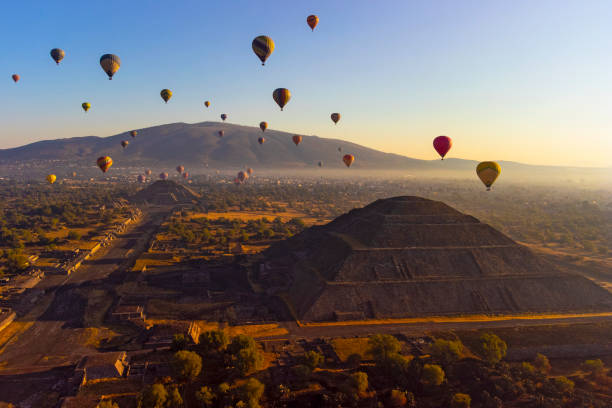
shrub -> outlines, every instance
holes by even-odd
[[[441,366],[433,364],[424,364],[421,374],[421,382],[426,385],[432,386],[436,386],[441,385],[445,378],[445,373]]]
[[[484,358],[492,365],[496,364],[504,358],[506,354],[507,350],[507,344],[500,338],[496,335],[491,333],[484,333],[480,338],[480,351]]]
[[[303,364],[307,366],[312,370],[313,370],[319,366],[323,361],[324,357],[321,353],[311,350],[312,351],[307,351],[304,355],[302,359],[303,360]]]
[[[467,394],[459,393],[455,393],[457,394],[454,394],[451,400],[451,408],[469,408],[471,404],[471,397]]]
[[[182,380],[188,381],[192,381],[196,379],[200,373],[202,368],[202,358],[196,353],[191,351],[183,350],[175,353],[173,357],[172,365],[177,377]]]

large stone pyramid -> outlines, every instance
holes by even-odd
[[[139,191],[133,196],[130,199],[131,202],[140,204],[144,203],[154,205],[162,205],[193,204],[198,202],[200,196],[188,187],[170,180],[158,180],[147,187]]]
[[[531,313],[612,310],[612,294],[583,277],[561,273],[550,264],[490,226],[443,203],[416,197],[396,197],[377,201],[361,209],[355,209],[326,225],[311,228],[292,238],[272,246],[265,253],[267,260],[263,269],[276,286],[273,290],[283,294],[298,319],[309,321],[388,318],[441,315]]]

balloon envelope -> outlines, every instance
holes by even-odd
[[[264,66],[267,59],[271,55],[274,50],[275,46],[273,40],[267,36],[263,35],[255,38],[252,43],[252,48],[254,52],[261,61]]]
[[[184,166],[180,165],[176,167],[176,171],[180,174],[184,172]]]
[[[106,173],[108,169],[112,166],[113,162],[111,157],[107,156],[102,156],[97,159],[97,164],[101,170],[105,173]]]
[[[261,145],[265,142],[265,138],[263,137],[259,137],[258,139],[258,143]]]
[[[259,126],[262,131],[262,132],[266,130],[268,126],[267,122],[263,121],[261,122],[260,122]]]
[[[20,77],[18,74],[14,74],[13,73],[12,78],[15,83],[19,81]]]
[[[145,175],[149,176],[150,175],[152,174],[152,170],[148,169],[145,170]]]
[[[123,140],[122,142],[121,140],[121,145],[124,149],[129,145],[129,141],[125,140]]]
[[[476,170],[478,176],[483,183],[487,188],[489,191],[492,185],[498,177],[501,172],[501,168],[498,163],[491,161],[486,161],[478,164]]]
[[[118,56],[113,54],[104,54],[100,59],[100,65],[111,81],[114,75],[118,70],[120,68],[121,62]]]
[[[46,180],[47,180],[49,184],[53,184],[56,180],[57,179],[56,175],[52,174],[50,174],[46,176]]]
[[[434,148],[438,153],[441,157],[443,159],[448,152],[452,146],[452,141],[450,137],[446,136],[439,136],[434,139],[433,144]]]
[[[347,154],[343,156],[343,161],[347,167],[350,167],[352,163],[353,163],[355,159],[353,155]]]
[[[131,137],[134,138],[137,136],[138,132],[136,130],[132,130],[130,133]]]
[[[302,136],[298,135],[294,135],[292,138],[293,141],[296,146],[300,144],[302,140]]]
[[[278,104],[282,111],[284,106],[288,103],[291,97],[291,94],[289,90],[285,88],[277,88],[273,93],[273,98],[277,104]]]
[[[159,174],[159,178],[162,180],[167,180],[169,176],[168,177],[168,173],[164,172],[163,172]]]
[[[221,114],[220,116],[223,121],[225,121],[227,118],[228,117],[227,114]]]
[[[168,89],[163,89],[160,93],[161,98],[167,103],[168,101],[172,96],[172,91]]]
[[[319,20],[318,16],[314,15],[309,15],[307,18],[307,23],[313,32],[314,30],[314,29],[317,25],[319,21]]]
[[[209,101],[205,101],[204,103],[207,108],[210,106],[210,102]]]
[[[85,102],[83,103],[82,104],[82,109],[86,112],[91,108],[91,104],[89,102]]]
[[[332,120],[336,125],[342,116],[338,113],[333,113],[330,115]]]
[[[224,135],[224,131],[223,130],[219,130],[218,133],[218,135],[221,139]]]
[[[60,61],[65,57],[65,53],[62,49],[56,48],[55,48],[50,51],[50,54],[53,60],[59,65]]]

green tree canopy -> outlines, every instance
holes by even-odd
[[[368,340],[369,353],[372,354],[375,360],[383,361],[388,359],[391,355],[399,353],[401,349],[401,345],[399,341],[394,337],[390,335],[386,334],[378,334],[371,336]]]
[[[445,378],[445,373],[441,366],[433,364],[424,364],[421,374],[421,382],[426,385],[432,386],[436,386],[441,385]]]
[[[206,353],[213,351],[221,352],[228,346],[229,340],[227,336],[223,330],[216,330],[214,331],[207,331],[201,334],[199,338],[199,345],[202,350]]]
[[[484,333],[480,338],[480,352],[485,359],[492,365],[496,364],[504,358],[507,352],[507,344],[500,338],[496,335],[492,333]]]
[[[459,393],[455,393],[457,394],[454,394],[451,400],[451,408],[469,408],[471,405],[471,397],[467,394]]]
[[[438,338],[434,342],[430,347],[430,353],[435,360],[441,362],[445,367],[455,362],[461,358],[463,354],[463,350],[464,346],[460,340],[455,340],[455,341]]]
[[[320,353],[313,350],[310,350],[305,353],[302,359],[302,364],[306,365],[307,366],[312,370],[316,368],[323,362],[324,356]]]
[[[197,353],[190,351],[182,350],[175,353],[172,361],[172,365],[177,377],[182,380],[191,382],[197,378],[201,371],[202,367],[202,359]]]
[[[139,408],[166,408],[166,404],[168,397],[168,393],[165,387],[161,384],[153,384],[145,389],[141,394],[139,400]]]

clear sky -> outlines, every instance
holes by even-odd
[[[44,139],[90,135],[107,136],[128,130],[173,122],[197,122],[219,119],[220,113],[227,113],[231,123],[256,126],[265,119],[271,129],[343,139],[381,150],[424,159],[437,158],[430,141],[442,133],[455,140],[449,157],[483,160],[511,160],[529,163],[611,167],[612,163],[612,4],[611,0],[514,0],[510,1],[430,0],[335,0],[307,1],[265,0],[114,1],[22,0],[2,4],[0,79],[0,149]],[[253,37],[263,34],[271,36],[277,47],[264,68],[250,48]],[[123,65],[112,81],[108,81],[98,62],[103,53],[116,53]],[[293,98],[281,113],[270,95],[276,87],[290,88]],[[57,67],[48,54],[54,46],[66,50],[66,58]],[[321,18],[313,34],[304,21],[312,12]],[[158,94],[162,88],[170,88],[175,95],[166,106]],[[335,127],[328,115],[339,111],[343,118]],[[91,101],[92,109],[85,115],[80,106],[83,101]],[[18,85],[11,81],[13,72],[22,76]],[[208,110],[202,105],[207,98],[213,103]]]

